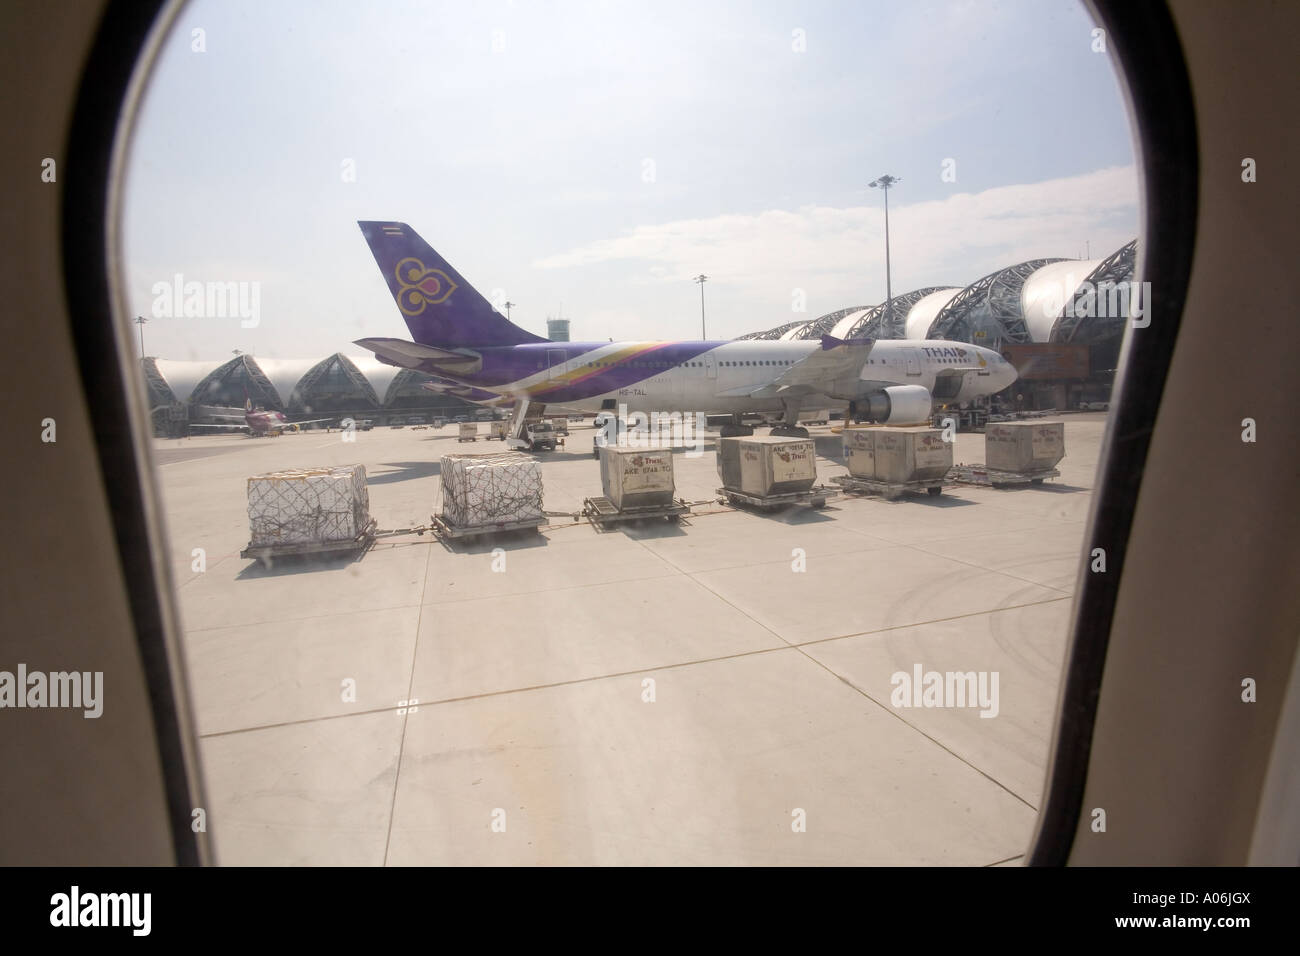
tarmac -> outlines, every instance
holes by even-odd
[[[1059,479],[1007,489],[952,485],[940,497],[834,497],[825,508],[760,513],[719,505],[713,440],[698,455],[674,454],[677,494],[698,504],[689,518],[598,528],[556,515],[542,531],[448,544],[427,533],[384,536],[361,555],[261,564],[238,555],[247,544],[246,477],[286,468],[364,463],[372,513],[382,530],[425,527],[440,504],[439,460],[444,454],[501,452],[502,442],[459,443],[454,429],[379,428],[353,436],[315,431],[258,439],[227,435],[154,442],[205,781],[209,828],[219,863],[231,865],[690,865],[1015,865],[1022,862],[1043,795],[1045,768],[1105,413],[1064,414],[1066,449]],[[541,455],[547,511],[575,512],[601,488],[591,425],[574,423],[564,448]],[[997,705],[907,697],[897,686],[919,670],[987,676]],[[839,436],[818,426],[819,482],[844,473]],[[960,434],[954,460],[983,462],[983,435]]]

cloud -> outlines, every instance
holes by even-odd
[[[624,236],[601,239],[534,261],[533,267],[540,270],[585,269],[616,262],[645,264],[640,278],[647,283],[679,283],[702,271],[718,283],[743,287],[749,295],[788,301],[792,288],[803,288],[828,310],[845,301],[880,301],[884,288],[884,214],[880,205],[847,207],[805,206],[792,210],[773,209],[750,215],[728,215],[639,226]],[[890,210],[890,246],[894,293],[926,285],[965,285],[994,270],[1029,258],[1081,256],[1087,241],[1095,258],[1109,253],[1137,235],[1137,171],[1130,165],[1036,183],[1011,185],[914,204],[899,203],[896,191]]]

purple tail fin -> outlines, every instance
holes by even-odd
[[[506,346],[547,341],[512,324],[501,314],[407,224],[398,222],[359,221],[359,225],[414,340],[420,344],[443,347],[477,347]]]

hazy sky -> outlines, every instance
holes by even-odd
[[[355,223],[359,219],[406,220],[486,296],[502,289],[516,322],[543,335],[548,313],[571,318],[574,340],[696,338],[700,330],[699,288],[690,277],[705,272],[709,337],[725,338],[885,298],[882,196],[866,184],[885,172],[902,178],[889,197],[894,294],[925,285],[964,285],[991,271],[1034,256],[1103,256],[1138,235],[1137,179],[1127,117],[1110,57],[1093,51],[1093,24],[1079,3],[1058,1],[873,3],[355,2],[197,0],[183,9],[155,67],[130,153],[125,207],[126,275],[133,314],[151,315],[156,281],[260,282],[260,323],[245,329],[238,318],[155,318],[145,327],[146,353],[174,359],[225,359],[234,348],[277,359],[362,353],[351,341],[364,336],[410,337]],[[948,159],[957,181],[941,178]]]

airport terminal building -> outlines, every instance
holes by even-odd
[[[1021,396],[1025,409],[1073,409],[1084,403],[1108,401],[1131,297],[1136,253],[1136,239],[1102,259],[1034,259],[1000,269],[967,286],[928,286],[896,295],[886,303],[843,308],[811,320],[798,321],[739,337],[758,340],[816,339],[826,334],[840,338],[913,339],[946,339],[997,349],[1016,367],[1020,379],[1009,391]],[[1140,295],[1136,307],[1146,308]]]
[[[148,357],[142,360],[155,436],[178,437],[187,434],[189,423],[227,423],[232,409],[242,409],[248,399],[254,406],[284,413],[290,420],[309,418],[369,420],[379,425],[473,414],[481,408],[456,397],[423,388],[430,376],[382,364],[372,357],[351,357],[337,353],[320,360],[264,359],[243,353],[225,362],[179,361]]]

